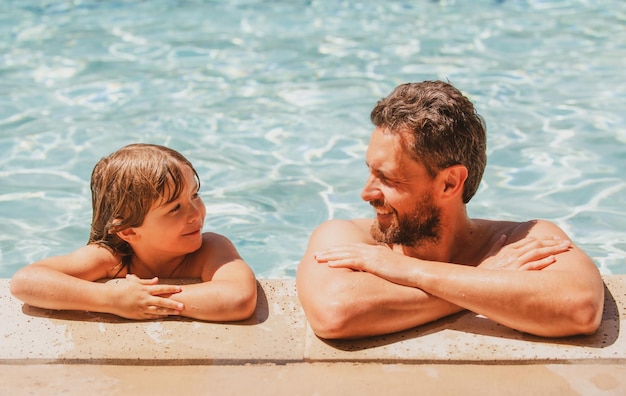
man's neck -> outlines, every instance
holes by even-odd
[[[485,248],[489,243],[492,233],[487,221],[470,219],[464,212],[462,215],[442,219],[440,238],[436,241],[427,241],[415,246],[403,246],[402,249],[405,255],[426,260],[450,263],[455,263],[469,265],[478,265],[483,257]],[[445,221],[451,218],[455,219],[451,221]]]

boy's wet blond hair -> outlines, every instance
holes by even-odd
[[[180,153],[167,147],[153,144],[130,144],[103,158],[96,164],[91,175],[92,213],[91,231],[88,243],[99,244],[122,256],[122,262],[127,265],[133,252],[129,244],[118,236],[117,233],[129,228],[141,226],[148,212],[155,202],[160,201],[166,203],[177,199],[186,186],[182,167],[186,166],[192,169],[199,189],[200,183],[198,174],[190,162]]]

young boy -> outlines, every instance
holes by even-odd
[[[147,144],[130,144],[100,160],[92,171],[91,184],[93,213],[90,238],[88,244],[69,254],[44,259],[20,269],[11,280],[11,293],[25,303],[42,308],[65,310],[81,310],[112,313],[128,319],[156,319],[174,314],[209,321],[233,321],[246,319],[252,315],[256,306],[257,292],[256,280],[252,270],[241,258],[233,244],[223,235],[202,231],[206,209],[199,195],[200,183],[198,175],[191,163],[178,152],[163,146]],[[160,284],[159,278],[199,278],[202,282],[182,285]],[[118,281],[102,283],[94,281],[105,278],[126,278]]]

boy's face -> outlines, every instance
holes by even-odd
[[[188,166],[182,168],[185,180],[185,185],[184,189],[178,198],[171,202],[167,203],[160,201],[155,202],[147,214],[142,225],[133,229],[137,237],[131,245],[135,251],[141,250],[162,253],[164,257],[188,254],[197,250],[202,246],[202,231],[206,210],[204,203],[198,194],[199,187],[192,171]]]

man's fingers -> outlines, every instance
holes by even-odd
[[[541,270],[547,267],[556,261],[555,256],[551,255],[540,259],[536,261],[530,262],[523,265],[518,269],[522,270]]]
[[[349,257],[351,258],[345,258],[332,260],[328,260],[327,263],[329,267],[348,267],[353,268],[357,264],[355,258]]]
[[[533,238],[527,238],[510,245],[513,248],[517,249],[525,255],[529,254],[537,256],[542,254],[559,253],[568,250],[571,246],[571,242],[568,240],[563,240],[557,237],[552,238],[545,238],[540,240]]]
[[[347,258],[352,254],[350,252],[344,249],[333,249],[331,250],[321,251],[314,254],[315,259],[319,262],[327,262],[341,260]]]

